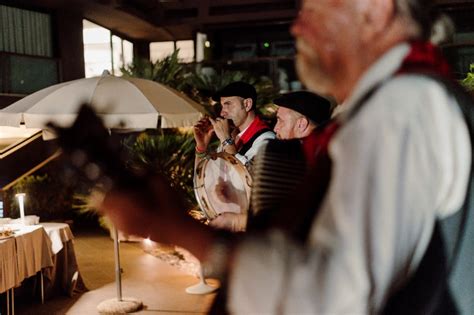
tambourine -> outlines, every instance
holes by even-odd
[[[248,171],[242,163],[232,155],[224,152],[221,152],[200,161],[196,167],[194,179],[194,189],[196,198],[201,209],[209,220],[213,219],[223,212],[243,213],[247,213],[249,208],[252,179]]]

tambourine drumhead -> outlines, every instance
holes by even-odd
[[[214,159],[204,159],[197,164],[194,180],[194,191],[200,207],[209,219],[213,219],[219,214],[225,212],[246,213],[249,207],[250,194],[252,181],[250,174],[242,163],[232,155],[227,153],[222,152],[216,154]]]

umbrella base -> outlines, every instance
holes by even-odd
[[[137,311],[141,309],[143,305],[142,302],[134,298],[124,297],[121,302],[116,298],[111,299],[103,301],[97,306],[97,310],[101,313],[105,313],[105,314],[109,313],[113,314],[122,313],[129,313]]]
[[[201,281],[197,284],[186,288],[186,293],[191,294],[195,294],[202,295],[211,293],[217,290],[219,288],[217,287],[216,287],[208,285],[205,281]]]

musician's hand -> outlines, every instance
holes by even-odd
[[[127,233],[140,236],[146,238],[154,235],[155,240],[167,243],[173,242],[173,236],[176,232],[167,228],[168,224],[174,226],[174,229],[179,230],[179,226],[186,224],[187,220],[186,209],[181,195],[171,188],[168,182],[160,176],[154,176],[140,187],[118,188],[114,189],[106,194],[99,208],[101,212],[107,215],[118,229]]]
[[[196,142],[196,146],[201,150],[206,150],[211,140],[214,130],[210,121],[208,117],[204,117],[195,124],[193,129],[194,133],[194,137]]]
[[[241,232],[245,231],[247,222],[247,215],[245,214],[228,212],[224,212],[209,222],[209,225],[217,229],[223,229],[228,230],[232,232]]]
[[[209,118],[209,122],[210,121],[217,136],[221,142],[229,138],[231,133],[230,128],[230,124],[228,119],[220,118],[216,118],[216,120]]]
[[[190,250],[198,259],[203,260],[208,256],[208,251],[215,238],[215,233],[205,225],[198,222],[188,215],[181,196],[160,176],[154,176],[146,182],[146,188],[138,187],[123,189],[115,189],[107,193],[99,208],[101,212],[107,215],[118,230],[131,234],[149,238],[154,241],[169,244],[174,244]]]
[[[216,160],[218,156],[218,153],[216,152],[209,152],[208,154],[208,158],[213,159],[211,160]]]

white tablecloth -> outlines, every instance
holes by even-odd
[[[73,239],[74,237],[70,229],[68,224],[64,223],[48,222],[41,222],[40,225],[44,228],[52,243],[52,250],[53,254],[56,254],[63,249],[65,243]]]
[[[53,254],[53,259],[54,267],[43,270],[44,280],[44,288],[46,298],[60,294],[72,295],[74,289],[81,291],[85,291],[86,289],[79,273],[75,285],[72,281],[74,274],[79,272],[79,270],[76,259],[73,242],[74,236],[68,224],[53,222],[41,222],[40,225],[44,228],[52,243],[51,247]]]

